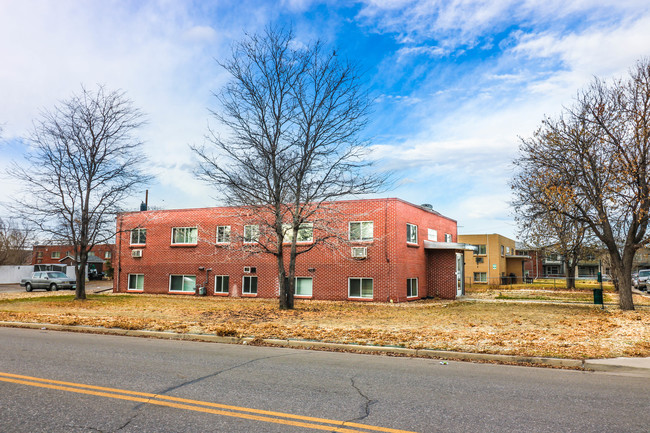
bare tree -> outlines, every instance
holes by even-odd
[[[108,242],[115,237],[115,215],[120,209],[120,202],[131,194],[137,186],[150,179],[139,171],[144,160],[140,142],[132,133],[143,124],[143,115],[121,91],[109,91],[99,85],[95,92],[82,88],[81,93],[61,102],[52,110],[44,111],[35,123],[28,141],[31,146],[25,165],[14,164],[8,173],[23,183],[23,194],[12,206],[22,217],[53,241],[73,245],[75,250],[77,283],[75,299],[85,299],[85,270],[89,252],[96,244]]]
[[[649,184],[650,180],[650,60],[639,61],[628,78],[607,83],[597,79],[585,90],[580,92],[573,106],[565,109],[559,117],[546,119],[532,138],[522,140],[519,158],[515,161],[518,171],[512,185],[519,195],[525,198],[524,205],[541,207],[587,225],[609,252],[615,285],[619,292],[621,310],[634,310],[631,288],[631,275],[635,252],[648,241],[646,233],[650,208]]]
[[[512,204],[516,212],[516,218],[519,228],[519,237],[528,245],[543,253],[553,252],[561,256],[564,263],[567,289],[574,289],[578,262],[595,251],[589,229],[583,222],[570,218],[563,214],[549,211],[543,208],[526,206],[526,195],[519,195]]]
[[[211,131],[209,137],[211,147],[192,147],[200,161],[198,176],[219,189],[225,203],[249,208],[248,221],[255,219],[259,232],[255,234],[256,245],[262,252],[274,255],[277,259],[281,309],[293,308],[296,257],[338,235],[328,219],[327,203],[341,197],[378,191],[386,177],[365,170],[371,165],[364,158],[367,143],[360,139],[360,133],[366,124],[370,101],[362,85],[362,79],[355,65],[342,59],[318,41],[305,46],[295,41],[291,30],[269,28],[261,35],[252,35],[234,45],[232,57],[221,65],[233,78],[216,96],[221,107],[212,114],[230,131],[224,138]],[[308,238],[312,240],[306,243],[300,241]],[[288,248],[288,270],[286,261]]]
[[[29,262],[31,255],[30,245],[33,240],[33,233],[31,229],[25,225],[20,225],[16,220],[12,219],[4,220],[0,217],[0,265],[23,265]]]

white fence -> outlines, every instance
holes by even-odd
[[[0,284],[18,284],[22,279],[30,277],[34,271],[34,265],[24,265],[20,266],[0,266]],[[65,272],[70,278],[75,278],[75,266],[66,266]]]

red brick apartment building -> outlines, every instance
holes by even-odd
[[[36,245],[33,247],[32,258],[32,265],[43,264],[55,264],[57,265],[66,264],[70,265],[76,256],[74,248],[72,245]],[[89,253],[102,261],[111,260],[115,246],[114,244],[101,244],[95,246]]]
[[[434,211],[429,205],[417,206],[396,198],[341,201],[329,203],[324,212],[334,215],[341,240],[330,245],[318,244],[296,259],[296,298],[336,300],[399,302],[430,297],[453,299],[464,293],[463,278],[463,244],[456,243],[457,222]],[[254,246],[259,227],[251,222],[256,215],[246,215],[246,208],[217,207],[211,208],[143,211],[120,214],[117,219],[117,254],[114,292],[195,294],[195,287],[205,287],[207,295],[242,297],[274,298],[279,296],[279,288],[276,258],[269,254],[255,253],[246,246]],[[319,227],[307,224],[299,238],[302,248],[308,247],[319,234]]]

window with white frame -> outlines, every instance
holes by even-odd
[[[196,275],[170,275],[170,285],[169,292],[195,292],[196,288]]]
[[[417,225],[416,225],[408,223],[406,225],[406,233],[407,243],[411,243],[416,244],[418,243],[418,229]]]
[[[374,232],[374,221],[361,221],[357,222],[349,222],[349,241],[369,241],[373,240]]]
[[[510,254],[510,247],[506,247],[506,254]]]
[[[299,227],[296,237],[296,242],[313,242],[313,223],[302,223]],[[284,236],[284,242],[289,243],[292,241],[293,234],[293,230],[290,224],[283,224]]]
[[[313,279],[310,277],[296,277],[295,284],[295,295],[300,296],[312,296],[313,290]]]
[[[143,274],[129,274],[128,277],[128,285],[127,289],[130,290],[134,290],[141,291],[143,290],[144,276]]]
[[[407,297],[417,297],[418,295],[418,279],[416,278],[410,278],[408,279],[407,280]]]
[[[452,235],[450,234],[445,234],[445,242],[453,242],[452,237]]]
[[[485,283],[487,283],[487,273],[485,272],[474,272],[474,282]]]
[[[225,294],[229,293],[229,276],[227,275],[219,275],[215,276],[215,285],[214,292],[216,293],[220,293]]]
[[[479,244],[474,246],[476,247],[475,254],[478,255],[486,255],[486,245],[484,244]]]
[[[56,251],[55,251],[51,253],[51,257],[52,259],[56,259],[60,258],[60,252]]]
[[[231,227],[229,226],[219,226],[217,227],[216,236],[216,243],[224,244],[230,242],[230,237]]]
[[[245,225],[244,228],[244,243],[253,243],[258,241],[259,237],[259,226],[257,225]]]
[[[130,243],[132,245],[142,245],[146,244],[146,231],[148,231],[144,228],[138,228],[131,230],[131,234]]]
[[[349,278],[349,291],[348,296],[351,298],[373,298],[373,279],[369,278]]]
[[[257,276],[245,276],[243,277],[242,288],[242,294],[257,294],[258,283]]]
[[[172,244],[196,244],[198,237],[197,238],[198,231],[197,227],[173,227],[172,230]]]
[[[112,251],[106,251],[104,255],[105,260],[106,259],[110,259],[112,255],[111,252]]]
[[[428,229],[427,232],[428,236],[428,240],[431,241],[437,242],[437,230],[432,229]]]

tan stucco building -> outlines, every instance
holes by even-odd
[[[458,242],[472,245],[476,247],[476,251],[465,251],[465,281],[470,284],[477,283],[501,284],[516,283],[521,283],[524,275],[524,263],[530,257],[523,255],[518,255],[515,246],[515,241],[499,234],[468,234],[466,235],[458,235]]]

